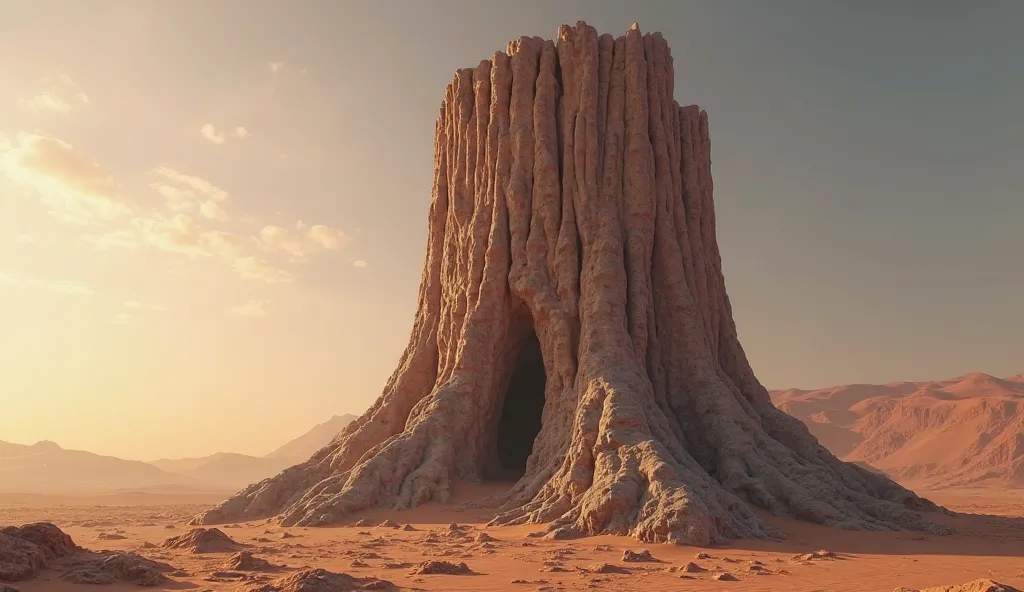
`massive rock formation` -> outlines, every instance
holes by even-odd
[[[286,525],[327,525],[370,506],[412,507],[430,500],[449,501],[452,481],[517,476],[495,524],[545,523],[552,538],[601,533],[630,534],[643,540],[709,544],[737,537],[764,537],[776,534],[752,509],[853,529],[937,528],[918,512],[938,508],[886,478],[842,462],[823,449],[799,421],[777,410],[752,371],[737,337],[716,240],[707,114],[695,106],[681,107],[674,100],[673,59],[661,34],[643,35],[635,26],[618,39],[580,23],[560,28],[557,42],[522,37],[475,68],[459,70],[448,86],[436,124],[434,187],[429,212],[429,235],[418,306],[409,345],[377,403],[313,458],[249,488],[194,520],[206,524],[279,515]]]

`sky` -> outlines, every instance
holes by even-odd
[[[436,110],[455,69],[474,65],[522,34],[554,38],[559,24],[585,20],[602,32],[622,34],[632,23],[663,32],[675,56],[677,100],[701,105],[710,115],[719,242],[741,341],[759,378],[769,389],[939,379],[977,370],[1003,377],[1024,371],[1024,117],[1023,37],[1024,2],[1004,1],[615,1],[593,0],[482,2],[200,0],[0,0],[0,299],[0,440],[25,444],[49,438],[64,446],[141,460],[228,451],[262,455],[336,413],[361,413],[378,396],[408,340],[425,249]]]

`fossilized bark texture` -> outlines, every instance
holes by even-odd
[[[416,317],[409,345],[378,402],[333,442],[305,463],[248,488],[195,520],[210,523],[280,514],[286,524],[328,525],[355,511],[381,504],[405,508],[431,500],[447,501],[453,479],[479,480],[493,439],[493,427],[518,350],[533,330],[539,339],[547,379],[542,427],[522,478],[512,488],[497,524],[545,522],[552,537],[603,533],[630,534],[644,540],[708,544],[735,538],[775,535],[751,508],[845,528],[934,528],[919,512],[937,507],[887,479],[837,460],[816,442],[802,423],[776,409],[753,373],[737,338],[716,238],[707,114],[694,106],[681,106],[673,99],[674,61],[661,34],[643,35],[635,26],[618,39],[580,23],[560,28],[557,42],[523,37],[475,68],[459,70],[446,90],[436,126],[434,184],[429,214],[429,236]]]

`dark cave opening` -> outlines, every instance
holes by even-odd
[[[531,331],[525,339],[514,362],[514,368],[504,395],[496,430],[496,457],[491,477],[519,478],[525,470],[527,461],[532,452],[534,442],[542,427],[542,415],[545,399],[546,376],[539,342],[535,332]]]

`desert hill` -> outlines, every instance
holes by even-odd
[[[148,463],[169,473],[185,476],[207,486],[222,490],[236,490],[274,475],[294,463],[291,459],[262,458],[241,454],[224,452],[198,458],[170,459],[161,459]]]
[[[44,494],[67,493],[91,493],[136,487],[150,487],[172,485],[195,486],[193,481],[182,476],[173,475],[147,463],[94,454],[90,452],[64,449],[52,442],[44,441],[31,445],[22,445],[0,441],[0,493],[20,493],[27,492]]]
[[[281,459],[290,459],[297,462],[304,461],[325,446],[350,423],[358,417],[350,414],[332,416],[329,420],[315,426],[306,433],[292,440],[266,455],[266,458]]]
[[[0,493],[24,493],[58,495],[77,495],[126,491],[164,490],[169,487],[195,491],[233,492],[278,473],[287,467],[305,460],[332,440],[334,436],[356,417],[350,414],[332,417],[263,457],[223,452],[198,458],[164,459],[148,462],[134,461],[82,451],[65,449],[53,442],[43,441],[30,446],[0,441]]]
[[[795,389],[771,392],[773,400],[779,408],[804,421],[823,445],[844,460],[868,464],[899,480],[930,488],[973,485],[995,485],[1024,487],[1024,374],[1003,379],[976,372],[951,379],[927,382],[904,382],[881,385],[855,384],[808,391]]]

